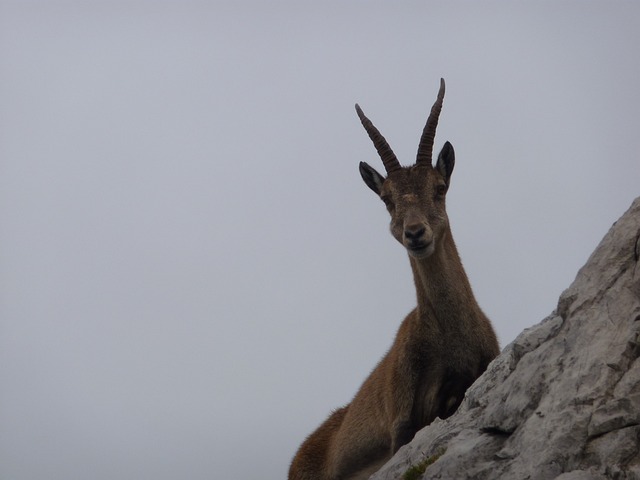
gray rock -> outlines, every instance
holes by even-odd
[[[424,472],[422,479],[494,479],[563,480],[640,479],[640,261],[640,197],[613,226],[579,272],[574,282],[560,297],[556,311],[537,325],[524,331],[492,362],[487,370],[470,388],[456,414],[445,420],[438,419],[417,433],[413,441],[403,447],[371,480],[401,479],[408,468],[427,459],[436,459]]]

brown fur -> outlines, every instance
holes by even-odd
[[[453,240],[445,207],[445,198],[454,164],[453,147],[447,141],[434,168],[429,162],[420,161],[413,167],[398,167],[389,149],[383,158],[389,175],[385,178],[364,162],[359,168],[366,184],[383,199],[391,216],[391,233],[408,251],[417,293],[417,306],[402,322],[391,347],[362,385],[350,404],[336,411],[304,441],[293,460],[289,472],[289,480],[351,480],[368,478],[420,429],[438,417],[445,418],[454,413],[462,400],[466,390],[499,352],[496,336],[490,323],[476,302]],[[381,156],[388,146],[362,113],[361,118]],[[437,122],[438,108],[434,122],[433,111],[427,124],[432,123],[431,143]],[[444,89],[443,83],[439,100],[441,106]]]

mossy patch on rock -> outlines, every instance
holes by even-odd
[[[444,449],[438,453],[427,458],[421,462],[411,467],[405,472],[403,476],[403,480],[418,480],[428,467],[437,461],[445,452]]]

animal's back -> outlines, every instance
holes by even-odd
[[[332,439],[336,434],[339,429],[348,410],[348,405],[336,410],[311,434],[306,438],[292,461],[289,471],[288,480],[332,480],[327,471],[327,458],[329,454],[329,449],[332,444]]]

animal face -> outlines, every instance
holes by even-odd
[[[435,168],[428,165],[420,165],[393,170],[386,178],[364,162],[360,164],[360,171],[364,181],[384,202],[391,217],[390,228],[392,234],[406,249],[413,258],[427,258],[434,252],[449,224],[445,206],[445,200],[454,163],[454,149],[448,141],[440,154]]]

